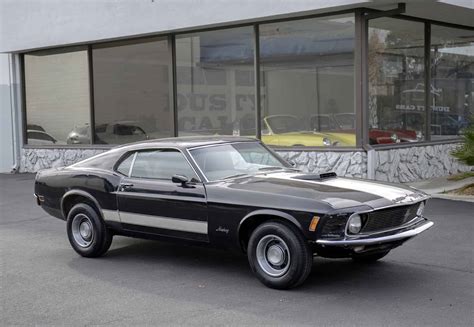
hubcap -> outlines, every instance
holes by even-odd
[[[290,266],[290,252],[288,247],[284,240],[278,236],[274,235],[266,235],[258,242],[256,250],[256,254],[258,263],[261,269],[267,274],[273,277],[279,277],[284,275],[288,270]]]
[[[284,250],[278,245],[273,245],[268,248],[267,253],[267,257],[269,262],[273,265],[280,265],[283,263],[285,256]]]
[[[81,236],[85,239],[86,239],[90,238],[91,234],[91,227],[89,223],[90,222],[82,222],[79,228]]]
[[[73,219],[71,227],[74,240],[76,244],[80,246],[85,248],[90,246],[94,238],[93,227],[91,220],[86,215],[81,213],[81,214],[76,215]]]

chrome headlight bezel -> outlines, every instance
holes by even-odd
[[[354,235],[359,234],[362,228],[362,223],[363,223],[361,215],[357,213],[354,213],[348,218],[346,226],[346,233],[350,235]]]

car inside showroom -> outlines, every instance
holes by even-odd
[[[256,137],[301,169],[308,172],[333,171],[342,176],[369,178],[383,181],[408,182],[466,171],[472,169],[449,155],[458,145],[474,111],[474,42],[472,10],[453,1],[436,2],[427,11],[422,2],[408,4],[385,1],[381,4],[346,1],[323,5],[318,1],[309,8],[292,5],[263,10],[260,15],[243,10],[233,13],[225,20],[203,16],[195,21],[183,15],[170,27],[155,21],[132,28],[135,21],[126,22],[119,31],[106,30],[107,37],[91,28],[77,36],[59,30],[50,38],[16,40],[7,38],[2,45],[2,64],[6,73],[5,93],[9,104],[4,107],[7,128],[2,142],[12,153],[2,161],[2,171],[36,172],[41,169],[71,164],[118,145],[144,140],[179,136],[228,135]],[[31,23],[40,26],[45,23],[31,17]]]

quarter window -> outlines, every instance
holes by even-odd
[[[134,153],[130,153],[127,158],[123,160],[122,161],[118,166],[116,170],[120,173],[127,176],[129,175],[131,166],[133,161],[134,155]]]
[[[156,179],[167,180],[171,180],[172,176],[177,174],[186,176],[191,180],[198,181],[198,178],[182,153],[175,150],[153,150],[147,151],[138,152],[131,173],[131,177]]]

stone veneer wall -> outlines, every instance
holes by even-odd
[[[440,145],[423,146],[375,151],[375,179],[380,181],[401,182],[411,182],[424,179],[443,176],[471,170],[473,167],[462,164],[450,155],[451,151],[459,144],[438,144]],[[294,151],[280,150],[276,151],[285,159],[296,163],[296,167],[306,172],[319,173],[323,172],[334,171],[340,176],[367,178],[367,153],[360,151],[344,152]],[[42,169],[69,165],[105,151],[105,149],[39,149],[27,148],[22,150],[20,172],[36,172]]]
[[[296,167],[306,172],[316,173],[331,172],[336,172],[338,176],[356,177],[363,178],[367,178],[367,153],[359,151],[349,152],[326,152],[304,151],[277,151],[285,160],[296,162]]]
[[[20,165],[20,172],[36,172],[43,169],[70,165],[98,154],[107,150],[103,149],[42,149],[26,148],[22,150],[22,155]]]
[[[470,171],[473,167],[462,164],[450,154],[460,144],[439,144],[427,146],[417,146],[409,148],[404,148],[376,151],[375,160],[375,179],[380,181],[399,182],[409,182],[436,177],[444,176],[461,172]]]
[[[306,172],[313,172],[317,173],[322,172],[335,171],[339,176],[362,177],[366,177],[367,165],[367,155],[363,152],[325,152],[303,151],[276,151],[285,159],[294,161],[299,168]],[[69,165],[103,152],[107,150],[101,149],[44,149],[24,148],[22,154],[20,172],[36,172],[42,169]]]

